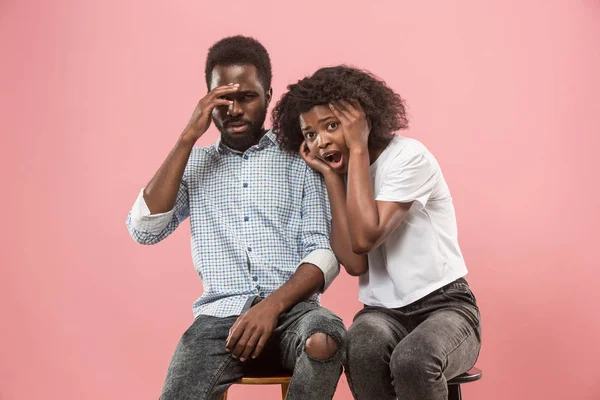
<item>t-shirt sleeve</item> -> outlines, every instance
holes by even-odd
[[[439,167],[436,162],[431,160],[424,154],[419,151],[406,157],[399,155],[392,161],[383,178],[382,184],[378,194],[375,200],[382,201],[399,202],[404,203],[417,202],[424,207],[431,196],[434,189],[439,179],[440,174]]]

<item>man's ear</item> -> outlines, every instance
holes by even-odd
[[[265,94],[265,98],[267,107],[268,107],[272,98],[272,92],[273,94],[272,86]]]

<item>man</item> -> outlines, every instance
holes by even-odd
[[[319,292],[325,290],[339,272],[339,265],[330,248],[328,202],[322,178],[296,155],[281,150],[272,131],[266,131],[263,124],[272,95],[270,58],[264,47],[252,38],[236,36],[223,39],[212,46],[207,57],[205,73],[209,92],[199,102],[190,120],[170,154],[137,199],[127,219],[127,226],[134,240],[143,244],[153,244],[165,239],[185,218],[190,217],[194,266],[203,282],[204,293],[193,305],[195,320],[181,338],[170,364],[161,399],[218,399],[232,383],[247,374],[267,373],[279,370],[294,371],[287,399],[332,399],[341,371],[341,346],[346,331],[341,319],[319,305]],[[194,144],[209,128],[211,117],[221,134],[220,140],[207,148],[193,148]]]

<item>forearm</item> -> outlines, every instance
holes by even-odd
[[[367,251],[378,236],[379,227],[380,223],[377,205],[373,195],[373,191],[370,173],[369,154],[367,148],[351,149],[351,151],[348,174],[347,204],[348,218],[348,226],[352,248],[360,253]]]
[[[368,267],[367,257],[353,252],[349,233],[345,189],[343,179],[340,175],[332,171],[324,176],[329,198],[332,219],[331,244],[332,248],[338,259],[350,275],[357,276],[366,272]]]
[[[186,138],[182,135],[175,146],[147,186],[144,190],[143,196],[148,208],[152,214],[164,213],[173,209],[185,169],[195,141]]]
[[[288,282],[283,285],[264,300],[263,303],[267,303],[271,306],[275,307],[280,314],[284,313],[298,303],[309,298],[312,295],[319,292],[324,283],[324,279],[323,272],[317,266],[306,263],[299,266]]]

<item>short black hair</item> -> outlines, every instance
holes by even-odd
[[[319,105],[325,105],[337,100],[358,100],[371,124],[371,131],[368,141],[369,147],[382,148],[386,147],[396,131],[408,128],[408,120],[403,99],[382,81],[371,73],[367,71],[344,65],[322,68],[312,75],[288,86],[288,92],[283,95],[273,110],[272,117],[273,127],[282,148],[289,151],[297,152],[304,140],[299,121],[300,115]]]
[[[212,72],[215,66],[219,65],[223,66],[242,65],[254,65],[257,71],[258,77],[266,92],[271,88],[272,74],[270,58],[268,53],[264,46],[254,38],[237,35],[222,39],[212,45],[208,52],[205,69],[206,84],[210,89],[210,84]]]

